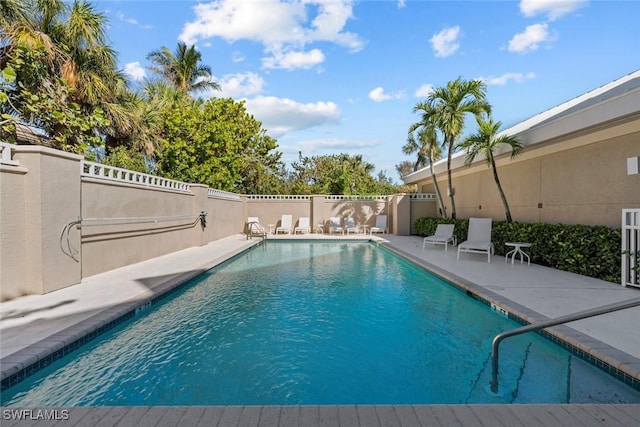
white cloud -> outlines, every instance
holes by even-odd
[[[394,99],[400,99],[404,98],[404,92],[400,91],[394,94],[387,94],[382,87],[377,87],[369,92],[368,98],[376,102],[381,102]]]
[[[258,94],[262,92],[265,83],[263,78],[258,74],[250,72],[245,72],[247,73],[228,74],[219,79],[214,79],[221,87],[222,91],[211,91],[209,96],[224,97],[230,97],[234,98]]]
[[[232,54],[232,61],[235,63],[243,62],[245,59],[244,55],[241,52],[235,51]]]
[[[194,20],[185,24],[179,39],[188,44],[194,44],[200,40],[215,37],[219,37],[231,42],[243,39],[255,41],[263,44],[265,51],[272,56],[266,59],[267,64],[279,64],[273,59],[279,56],[287,57],[292,52],[301,51],[307,44],[315,42],[331,42],[355,51],[362,49],[363,43],[358,35],[344,30],[347,21],[353,17],[352,8],[352,0],[334,0],[330,1],[318,0],[295,1],[273,0],[250,1],[242,0],[218,0],[208,3],[201,3],[193,7],[196,16]],[[290,66],[297,64],[307,67],[319,58],[315,48],[303,61],[291,60]]]
[[[535,24],[527,26],[524,32],[516,34],[508,43],[508,50],[512,52],[521,53],[537,50],[541,43],[554,41],[557,37],[548,31],[548,24],[544,23],[542,24]]]
[[[436,34],[434,34],[430,40],[433,49],[435,53],[436,57],[446,57],[454,54],[459,48],[458,38],[460,35],[460,27],[458,26],[446,28]]]
[[[137,60],[136,62],[129,63],[125,65],[123,71],[134,80],[137,81],[143,80],[146,76],[146,72],[144,68],[140,64]]]
[[[298,51],[282,52],[274,52],[272,57],[263,58],[262,60],[264,69],[285,69],[289,70],[298,69],[309,69],[323,62],[325,58],[324,54],[318,49],[314,49],[307,52]]]
[[[423,84],[418,88],[414,94],[415,97],[424,98],[428,97],[434,89],[433,85],[429,84]]]
[[[256,119],[262,122],[264,127],[272,137],[278,137],[288,132],[301,130],[332,123],[338,122],[341,116],[341,110],[334,102],[299,103],[290,99],[267,96],[260,96],[245,101],[245,105],[249,113],[253,115]]]
[[[588,0],[521,0],[520,5],[520,10],[524,16],[529,17],[535,16],[541,14],[546,15],[549,20],[553,21],[580,8],[585,6],[588,2]]]
[[[406,5],[406,1],[404,0],[398,0],[397,5],[398,9],[401,9],[405,7]]]
[[[377,147],[381,142],[368,140],[353,140],[334,138],[319,138],[321,139],[304,140],[300,141],[296,144],[300,151],[304,153],[314,152],[328,150],[357,150],[365,148]]]
[[[133,25],[137,25],[138,23],[138,21],[136,19],[127,17],[123,12],[118,11],[118,12],[115,13],[115,15],[120,21],[128,23]]]
[[[147,24],[142,24],[137,20],[134,18],[129,17],[124,14],[124,13],[120,11],[115,11],[117,12],[113,12],[114,16],[120,21],[136,26],[140,27],[144,29],[150,29],[153,27]]]
[[[521,73],[506,73],[500,76],[479,77],[480,80],[484,81],[488,85],[505,85],[510,81],[514,81],[520,83],[526,80],[532,79],[536,77],[535,72],[530,72],[525,74]]]

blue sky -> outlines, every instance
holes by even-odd
[[[358,154],[399,183],[395,165],[411,158],[402,154],[408,127],[419,118],[411,112],[414,105],[426,97],[430,88],[444,85],[457,77],[485,80],[494,118],[507,127],[640,68],[640,2],[569,0],[476,1],[220,0],[209,2],[153,0],[141,1],[98,1],[93,4],[109,18],[108,34],[121,64],[134,81],[149,77],[147,53],[165,46],[173,51],[178,41],[194,44],[202,54],[202,62],[210,67],[223,91],[199,95],[245,99],[247,109],[277,141],[288,167],[300,151],[306,156],[342,153]],[[467,132],[473,131],[473,118],[469,117]]]

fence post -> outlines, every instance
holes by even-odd
[[[14,157],[20,164],[28,169],[25,179],[25,204],[24,209],[26,253],[26,282],[23,290],[28,294],[42,294],[76,284],[81,281],[81,252],[80,231],[75,227],[69,227],[69,233],[61,237],[62,232],[69,223],[77,220],[81,215],[80,205],[81,189],[80,167],[82,156],[40,146],[15,146]],[[74,252],[74,259],[66,255],[61,247],[61,243]]]

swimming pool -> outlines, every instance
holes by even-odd
[[[415,265],[371,243],[267,242],[195,279],[175,293],[67,357],[2,393],[3,406],[174,405],[483,403],[640,402],[639,393],[533,333],[508,340],[501,345],[501,398],[492,397],[485,391],[490,375],[489,355],[492,337],[502,331],[518,325]]]

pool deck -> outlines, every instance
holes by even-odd
[[[86,278],[80,284],[47,294],[20,297],[0,304],[0,365],[3,380],[85,337],[98,334],[101,329],[165,292],[258,243],[259,239],[247,240],[244,235],[235,235],[200,247],[191,248]],[[138,417],[142,425],[172,425],[167,419],[211,425],[230,425],[221,419],[233,416],[233,425],[392,425],[640,425],[640,405],[473,405],[256,407],[130,408],[70,408],[70,425],[96,420],[92,424],[115,425],[106,420],[121,421],[123,425],[134,425],[130,417]],[[528,321],[544,320],[606,304],[640,297],[640,291],[603,281],[532,264],[508,263],[500,256],[494,256],[488,264],[485,255],[463,253],[460,260],[456,260],[456,249],[451,247],[445,252],[442,245],[422,247],[422,239],[415,236],[377,235],[375,240],[445,277],[461,287]],[[626,375],[640,381],[640,306],[552,328],[553,333],[587,353],[604,360]],[[363,239],[363,235],[331,236],[314,234],[295,238],[342,239]],[[14,425],[3,411],[3,425]],[[293,236],[268,236],[280,239]]]

